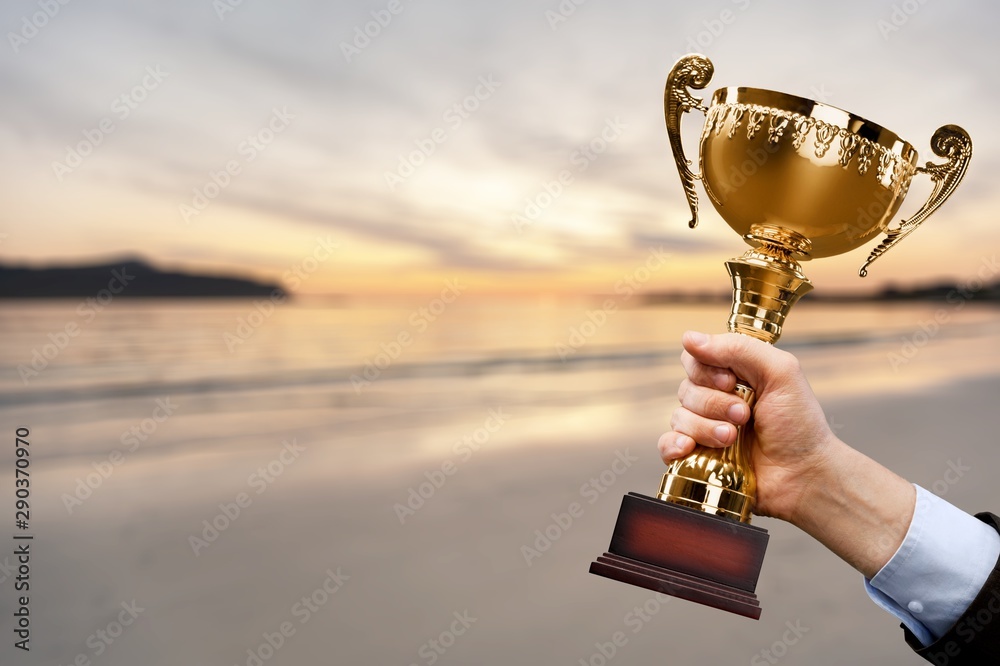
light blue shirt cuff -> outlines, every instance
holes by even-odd
[[[979,593],[1000,557],[1000,535],[991,527],[933,494],[914,484],[917,492],[914,515],[904,540],[888,563],[870,581],[865,579],[865,589],[876,604],[898,618],[926,647],[943,635],[956,623]]]

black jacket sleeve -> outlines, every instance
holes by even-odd
[[[981,666],[1000,663],[1000,561],[998,561],[980,592],[963,615],[946,634],[929,646],[924,647],[912,632],[903,626],[906,641],[921,657],[938,666]],[[975,516],[1000,532],[1000,517],[990,513],[982,513]]]

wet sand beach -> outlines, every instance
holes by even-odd
[[[259,385],[231,370],[234,383],[199,393],[184,367],[162,367],[123,393],[111,380],[66,388],[57,400],[8,389],[1,407],[5,425],[30,424],[36,477],[32,569],[33,650],[27,663],[66,665],[82,654],[94,664],[544,664],[766,664],[765,649],[786,664],[922,664],[904,645],[898,623],[868,600],[859,575],[797,529],[773,520],[755,519],[771,536],[757,593],[765,610],[759,623],[590,575],[589,562],[606,550],[623,493],[654,493],[662,468],[654,443],[666,426],[680,374],[674,346],[652,347],[632,342],[612,354],[580,350],[608,361],[546,367],[480,350],[478,359],[493,359],[493,371],[466,358],[461,374],[417,367],[386,377],[358,396],[342,376],[312,381],[298,365],[279,366]],[[788,337],[788,346],[800,356],[838,436],[905,476],[971,512],[998,508],[992,471],[1000,461],[992,416],[1000,397],[995,341],[997,317],[988,313],[962,319],[893,373],[886,356],[900,347],[898,330],[875,340],[819,344],[803,316],[803,335]],[[132,452],[119,437],[144,422],[167,396],[176,409]],[[78,504],[66,500],[117,448],[125,459]],[[0,583],[0,609],[9,627],[13,596],[10,577]],[[923,313],[900,313],[901,331]],[[5,453],[2,478],[11,477],[11,457]],[[202,321],[214,340],[218,321]],[[656,314],[635,313],[631,326]]]

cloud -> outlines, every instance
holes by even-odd
[[[585,3],[554,29],[545,14],[559,3],[519,0],[501,5],[408,2],[350,63],[341,49],[382,5],[320,2],[244,3],[220,20],[208,2],[98,1],[67,5],[19,54],[0,49],[0,82],[7,94],[0,112],[0,136],[10,153],[0,174],[30,187],[10,188],[14,209],[31,209],[44,230],[63,224],[84,254],[103,251],[101,239],[109,237],[156,260],[157,248],[138,225],[131,236],[111,220],[120,201],[146,195],[160,208],[172,209],[231,158],[246,135],[259,129],[274,106],[288,106],[296,115],[295,124],[212,205],[253,214],[263,255],[289,224],[335,230],[367,239],[368,250],[409,248],[418,262],[449,268],[503,272],[555,270],[635,259],[650,245],[662,244],[693,254],[715,254],[722,249],[722,232],[688,234],[682,197],[663,130],[661,91],[671,57],[710,37],[704,49],[716,63],[714,87],[735,84],[777,88],[806,95],[820,85],[831,92],[831,102],[880,120],[915,144],[923,162],[933,157],[925,145],[934,127],[954,121],[969,128],[978,150],[961,192],[983,210],[998,197],[987,183],[998,156],[998,131],[990,113],[998,91],[981,83],[992,78],[991,64],[966,54],[993,52],[991,29],[1000,11],[990,3],[925,5],[885,40],[876,23],[892,11],[855,0],[834,11],[806,3],[778,7],[744,0],[703,4],[672,2]],[[93,201],[68,220],[62,207],[67,192],[51,176],[51,162],[103,116],[113,98],[130,88],[144,67],[159,62],[172,75],[71,177],[106,198],[93,216]],[[509,220],[543,185],[569,167],[574,182],[524,235],[514,233]],[[413,178],[395,191],[386,187],[384,174],[438,127],[447,129],[446,139]],[[573,166],[570,156],[617,116],[629,125],[618,141],[584,170]],[[503,84],[456,128],[448,127],[442,116],[489,74]],[[37,5],[19,0],[0,7],[0,23],[13,30]],[[43,260],[49,247],[45,233],[23,232],[16,250]],[[952,220],[950,233],[975,228],[983,244],[1000,242],[981,220]],[[203,255],[227,256],[225,236],[208,231],[201,236]],[[762,35],[782,36],[761,49]],[[734,18],[713,32],[727,10]],[[942,266],[962,267],[957,254]]]

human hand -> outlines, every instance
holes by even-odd
[[[737,376],[756,390],[753,428],[746,433],[757,478],[757,496],[754,513],[794,522],[800,504],[808,487],[824,470],[837,446],[844,446],[831,431],[824,414],[795,357],[760,340],[732,333],[711,336],[688,331],[683,338],[682,363],[689,376],[682,381],[678,393],[681,405],[673,413],[670,431],[660,438],[658,448],[665,463],[690,454],[697,443],[707,447],[724,447],[736,442],[736,425],[746,425],[751,415],[745,402],[733,393]]]

